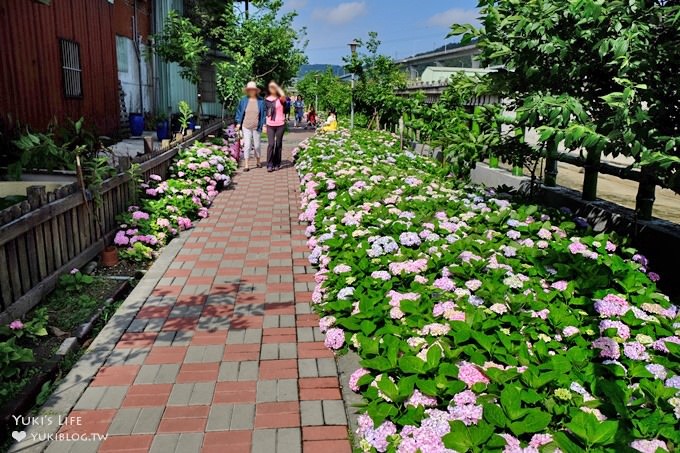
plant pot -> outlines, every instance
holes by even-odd
[[[130,130],[132,136],[142,136],[144,131],[144,118],[142,114],[138,113],[129,113]]]
[[[111,267],[116,265],[119,261],[117,248],[113,246],[108,246],[100,253],[100,265],[104,267]]]
[[[520,166],[515,165],[512,169],[512,175],[515,176],[522,176],[524,175],[523,170],[524,169]]]
[[[157,137],[159,141],[165,140],[170,138],[170,131],[169,122],[166,120],[162,121],[159,121],[156,126]]]
[[[496,156],[491,155],[490,157],[489,155],[489,160],[488,164],[489,168],[498,168],[499,166],[499,158]]]

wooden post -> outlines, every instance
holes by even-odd
[[[129,156],[121,156],[117,159],[119,159],[119,169],[124,172],[130,169],[131,165],[131,160]]]
[[[153,137],[148,136],[143,138],[144,146],[144,154],[148,154],[153,152]]]
[[[655,189],[656,187],[654,173],[646,166],[642,166],[641,171],[641,179],[639,183],[636,199],[636,213],[639,220],[652,220],[653,205],[655,200]]]
[[[597,198],[597,186],[599,175],[599,167],[601,156],[601,151],[597,150],[587,152],[584,168],[584,177],[582,199],[586,201],[595,201]]]
[[[32,210],[36,209],[43,205],[47,198],[46,193],[46,187],[43,185],[34,185],[26,188],[27,195],[27,199],[30,205]]]
[[[400,149],[404,150],[403,149],[404,141],[404,119],[402,115],[399,120],[399,126],[398,124],[399,129],[400,141]]]
[[[554,187],[557,185],[558,163],[558,142],[550,142],[548,146],[548,151],[546,159],[546,166],[544,178],[544,182],[545,186],[550,187]]]

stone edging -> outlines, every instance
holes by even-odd
[[[116,345],[142,306],[177,255],[191,233],[190,229],[182,233],[161,250],[160,255],[109,321],[93,341],[87,350],[62,381],[39,411],[36,417],[42,416],[53,421],[52,425],[35,425],[27,427],[25,440],[12,446],[9,453],[40,453],[50,445],[45,439],[58,432],[60,427],[55,419],[68,415],[104,363],[114,350]]]

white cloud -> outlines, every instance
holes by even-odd
[[[353,2],[349,2],[341,3],[334,7],[330,8],[317,8],[313,13],[313,19],[321,20],[338,25],[345,24],[365,14],[367,10],[366,2],[362,1],[357,1]]]
[[[428,25],[439,27],[450,27],[453,23],[464,24],[478,24],[479,10],[472,8],[451,8],[451,9],[441,12],[430,17],[427,21]]]

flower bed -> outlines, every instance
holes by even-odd
[[[144,195],[138,206],[130,206],[127,213],[122,216],[120,228],[115,237],[114,243],[121,248],[120,253],[122,258],[134,261],[147,261],[154,258],[155,251],[164,245],[180,231],[191,228],[194,220],[208,216],[208,207],[221,188],[230,185],[231,177],[237,167],[237,163],[231,156],[231,145],[227,140],[217,139],[220,144],[195,142],[189,147],[180,151],[170,170],[170,177],[165,180],[158,175],[151,175],[150,181],[142,185]]]
[[[655,288],[659,276],[649,271],[646,259],[606,234],[594,235],[582,219],[572,219],[568,214],[512,202],[476,187],[457,188],[442,176],[441,168],[421,157],[400,151],[394,136],[358,131],[315,137],[298,149],[297,166],[303,185],[301,220],[307,221],[311,262],[320,266],[312,299],[322,318],[320,324],[329,348],[340,351],[350,348],[360,354],[362,367],[351,376],[350,387],[365,399],[357,433],[361,450],[410,452],[479,451],[531,452],[558,451],[672,451],[680,445],[680,366],[679,309]]]

